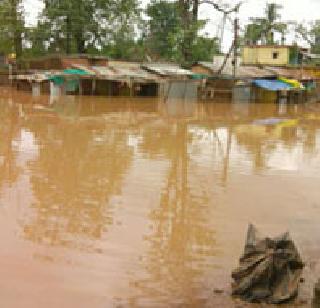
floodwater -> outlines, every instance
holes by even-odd
[[[0,101],[0,308],[57,308],[162,307],[243,307],[230,297],[231,271],[235,267],[242,252],[248,223],[254,223],[264,234],[275,235],[289,229],[306,263],[305,280],[296,304],[299,308],[311,301],[312,284],[320,275],[319,255],[320,251],[320,204],[319,191],[320,169],[320,104],[293,105],[210,103],[199,103],[176,101],[163,102],[144,98],[122,98],[66,97],[52,101],[47,97],[34,98],[29,94],[1,89]]]

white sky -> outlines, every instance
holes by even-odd
[[[274,2],[283,6],[283,9],[279,10],[282,17],[282,21],[293,21],[302,22],[306,24],[312,21],[320,18],[320,0],[276,0],[272,1],[262,0],[246,0],[242,6],[239,14],[240,20],[240,24],[243,26],[249,22],[250,17],[258,17],[263,16],[265,7],[267,2]],[[200,16],[210,20],[206,29],[206,31],[213,35],[217,34],[217,29],[221,23],[222,17],[221,13],[216,12],[215,10],[208,5],[203,5],[200,9]],[[231,44],[232,36],[232,26],[229,22],[227,32],[224,38],[225,43],[224,46],[225,50]],[[298,40],[291,34],[289,34],[287,43],[291,43],[296,40],[301,44],[303,43]],[[229,0],[228,3],[237,3],[239,0]]]
[[[283,21],[295,21],[307,23],[316,19],[320,19],[320,0],[276,0],[272,1],[264,0],[245,0],[240,12],[240,21],[242,25],[247,23],[250,17],[258,17],[263,15],[264,9],[267,1],[279,3],[283,6],[281,13]],[[200,8],[200,18],[209,19],[209,21],[205,31],[209,33],[212,36],[216,36],[218,27],[221,23],[222,15],[209,6],[204,4]],[[29,24],[34,22],[38,13],[42,7],[42,0],[24,0],[27,13],[27,20]],[[232,25],[228,22],[224,39],[224,47],[226,50],[231,43],[232,37]],[[222,0],[230,4],[239,2],[237,0]],[[288,43],[290,43],[295,40],[294,36],[290,35],[289,34]],[[144,6],[151,1],[149,0],[141,0],[141,1]]]

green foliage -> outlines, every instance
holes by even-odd
[[[192,60],[193,62],[202,61],[212,61],[214,55],[219,53],[219,43],[217,38],[210,38],[207,36],[199,36],[194,43],[192,50],[193,52]]]
[[[279,22],[280,17],[279,10],[283,7],[279,5],[274,3],[267,3],[265,10],[265,16],[261,18],[251,18],[252,23],[246,26],[245,39],[246,42],[249,43],[257,44],[257,42],[262,41],[263,43],[272,45],[275,44],[274,33],[276,32],[280,33],[282,37],[281,41],[284,43],[285,39],[285,34],[287,29],[287,25],[285,23]]]
[[[303,39],[309,43],[311,47],[311,52],[316,54],[320,54],[320,20],[315,20],[317,21],[312,22],[308,27],[303,24],[297,24],[295,29],[296,33],[300,35]]]
[[[261,40],[262,36],[263,28],[261,24],[260,24],[253,23],[246,26],[245,35],[246,44],[247,43],[252,44],[256,44]]]
[[[148,55],[155,60],[166,60],[175,61],[185,65],[191,64],[193,62],[201,60],[211,60],[214,53],[218,51],[217,39],[212,39],[206,36],[198,36],[199,29],[204,27],[206,21],[199,21],[193,14],[189,7],[185,7],[181,8],[181,3],[177,1],[175,2],[164,0],[151,0],[145,11],[148,17],[145,44]]]
[[[138,20],[140,12],[139,8],[139,4],[137,0],[45,0],[45,8],[39,23],[39,27],[46,38],[45,40],[48,51],[72,53],[86,53],[101,50],[113,44],[119,48],[119,42],[125,45],[135,37],[135,24]]]
[[[181,33],[180,18],[177,3],[163,0],[152,0],[148,5],[146,11],[148,17],[146,45],[150,54],[155,58],[161,58],[171,60],[177,60],[181,58],[180,51],[176,48],[181,38]]]
[[[22,0],[2,0],[0,3],[0,51],[3,53],[15,53],[17,58],[20,58],[22,54],[22,44],[25,31],[24,18],[24,13],[22,4]]]
[[[139,0],[43,0],[44,8],[38,18],[36,26],[26,28],[24,15],[23,0],[1,0],[0,5],[0,53],[15,53],[18,58],[32,57],[44,55],[51,53],[85,53],[106,55],[115,58],[131,60],[143,60],[149,58],[156,60],[166,60],[178,62],[184,65],[188,65],[195,61],[202,60],[211,60],[214,53],[218,51],[216,39],[198,34],[204,28],[206,21],[198,20],[198,11],[201,1],[197,0],[149,0],[149,3],[143,15]]]

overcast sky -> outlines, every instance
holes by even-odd
[[[276,0],[272,1],[264,0],[244,0],[245,2],[241,8],[240,15],[242,26],[248,21],[250,17],[258,17],[263,15],[266,2],[275,2],[281,4],[283,7],[281,13],[283,21],[288,21],[292,20],[307,23],[316,19],[320,19],[320,0]],[[209,20],[208,24],[205,30],[207,32],[212,36],[217,35],[217,30],[221,22],[222,17],[221,14],[216,12],[213,8],[208,5],[202,5],[200,8],[200,18],[207,19]],[[25,0],[25,6],[28,18],[28,23],[33,23],[36,19],[38,13],[42,7],[42,0]],[[232,26],[229,22],[224,39],[224,46],[226,50],[231,43],[232,35]],[[237,0],[225,0],[223,1],[231,4],[239,2]],[[291,34],[287,43],[291,43],[295,38]],[[150,0],[142,0],[143,5],[147,4]]]

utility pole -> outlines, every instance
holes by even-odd
[[[234,42],[233,59],[233,63],[232,61],[233,67],[233,77],[234,81],[236,79],[237,67],[237,55],[238,47],[239,29],[239,25],[238,12],[238,8],[235,13],[236,13],[234,24]]]
[[[219,50],[222,54],[223,45],[223,42],[225,27],[228,13],[224,12],[223,15],[222,23],[221,28],[220,38],[219,43]]]

